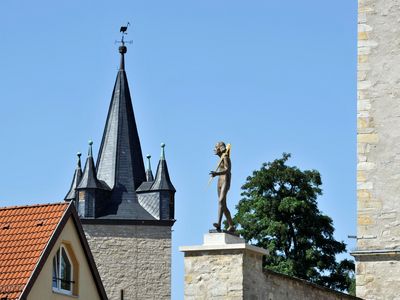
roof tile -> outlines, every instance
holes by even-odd
[[[69,205],[68,203],[59,203],[55,204],[51,204],[16,207],[6,207],[0,208],[0,297],[7,296],[9,300],[15,300],[19,298],[35,268],[52,235]],[[43,224],[38,226],[38,222]]]

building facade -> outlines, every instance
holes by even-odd
[[[175,188],[171,182],[165,157],[164,143],[161,147],[161,154],[155,176],[153,176],[149,159],[147,170],[145,170],[140,142],[133,109],[125,67],[125,56],[127,49],[123,42],[119,48],[120,56],[120,66],[113,91],[96,165],[92,151],[92,142],[89,142],[89,150],[84,169],[81,169],[80,155],[70,188],[64,200],[74,202],[80,215],[84,230],[109,299],[169,299],[171,295],[171,230],[174,223],[174,202]]]
[[[4,207],[0,209],[0,224],[2,224],[0,231],[0,300],[35,300],[44,299],[55,300],[80,299],[107,300],[107,296],[83,231],[81,223],[74,207],[71,203],[56,203],[39,205]]]
[[[353,253],[356,260],[356,284],[357,296],[366,299],[397,299],[399,293],[397,288],[400,284],[400,119],[400,0],[359,0],[358,27],[358,60],[357,151],[358,162],[357,167],[357,203],[358,207],[357,234],[357,248]]]

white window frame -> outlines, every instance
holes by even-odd
[[[56,276],[56,282],[57,287],[52,287],[53,291],[59,293],[65,294],[68,295],[72,295],[73,293],[73,287],[74,283],[73,279],[74,269],[73,264],[67,249],[64,245],[61,245],[54,256],[53,257],[53,264],[54,262],[54,258],[56,258],[56,262],[57,262],[57,258],[55,257],[59,256],[59,260],[58,261],[59,263]],[[67,256],[71,269],[70,279],[69,280],[71,285],[71,289],[69,290],[63,289],[61,283],[61,266],[62,254],[62,250],[64,250]],[[52,274],[52,281],[53,279],[53,273]],[[52,270],[53,271],[53,267]]]

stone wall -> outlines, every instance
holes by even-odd
[[[357,171],[358,199],[358,247],[365,249],[374,249],[398,247],[400,243],[400,114],[400,0],[359,0],[358,66],[358,166]]]
[[[367,299],[393,299],[399,292],[392,287],[400,285],[400,276],[390,277],[393,273],[393,267],[398,264],[398,255],[390,252],[397,251],[400,245],[400,87],[400,0],[359,0],[358,31],[358,77],[357,152],[358,161],[357,168],[357,199],[358,203],[357,240],[357,249],[354,253],[357,263],[356,269],[357,295]],[[387,285],[387,282],[397,283],[394,285]],[[380,274],[387,274],[385,279]]]
[[[263,249],[246,244],[243,239],[237,238],[218,242],[217,238],[210,243],[210,239],[206,234],[204,244],[200,246],[186,246],[179,249],[185,253],[184,263],[185,267],[185,290],[184,294],[186,300],[214,299],[219,300],[225,299],[234,300],[244,299],[259,300],[321,300],[353,300],[358,298],[324,288],[299,279],[271,272],[265,272],[262,268],[262,257],[267,252]]]
[[[171,228],[167,226],[131,225],[104,225],[84,224],[83,227],[105,288],[108,296],[110,300],[121,300],[121,290],[124,290],[124,300],[138,299],[142,300],[149,299],[171,299]]]
[[[234,300],[243,299],[243,273],[242,269],[243,263],[243,257],[242,253],[236,250],[222,251],[214,251],[198,253],[189,253],[185,254],[185,282],[184,295],[186,300],[209,299],[230,299]]]
[[[237,250],[233,251],[224,251],[220,250],[194,254],[194,253],[185,255],[185,300],[214,299],[224,299],[237,300],[241,299],[264,300],[308,300],[315,299],[334,300],[357,299],[353,297],[314,285],[302,280],[272,272],[262,272],[262,257],[251,252],[245,253]]]
[[[364,261],[362,256],[357,263],[357,294],[362,294],[365,299],[383,300],[390,299],[400,299],[398,289],[400,274],[400,264],[398,255],[393,253],[391,258],[387,260],[382,258],[382,256],[368,256],[366,261]],[[390,258],[390,255],[386,256]]]
[[[361,300],[360,298],[355,297],[328,289],[308,282],[304,280],[299,279],[284,275],[269,271],[264,271],[264,284],[266,292],[266,298],[263,299],[271,300],[286,300],[284,299],[313,300]],[[248,297],[247,299],[262,299],[260,298]]]

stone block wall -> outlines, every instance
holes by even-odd
[[[400,278],[394,269],[399,263],[397,254],[400,246],[400,67],[400,0],[359,0],[358,23],[358,55],[357,120],[357,207],[358,212],[357,227],[357,248],[354,254],[356,261],[356,273],[357,295],[366,299],[394,299],[399,292],[393,287],[400,285]],[[386,277],[381,276],[386,273]]]
[[[263,270],[262,265],[262,258],[267,252],[263,249],[246,244],[243,239],[238,238],[218,243],[217,239],[208,238],[206,234],[204,244],[200,246],[186,246],[179,249],[185,253],[184,261],[185,267],[185,300],[196,300],[211,299],[220,300],[224,299],[235,300],[243,299],[260,300],[321,300],[353,300],[358,298],[321,287],[299,279]]]
[[[121,300],[121,290],[123,290],[124,300],[171,299],[171,228],[167,226],[133,225],[112,225],[84,224],[83,226],[87,238],[107,294],[110,300]]]
[[[227,251],[219,250],[200,253],[185,254],[185,300],[198,300],[211,299],[220,300],[224,299],[235,300],[243,299],[260,300],[318,300],[322,299],[327,300],[349,300],[357,298],[321,287],[296,278],[262,270],[262,260],[261,256],[250,252],[246,253],[237,250]]]
[[[391,249],[400,245],[400,85],[400,0],[359,0],[358,41],[358,112],[357,119],[358,131],[357,138],[358,154],[357,177],[358,205],[358,248],[367,249],[377,249],[386,248]]]
[[[284,275],[269,271],[264,271],[264,284],[266,292],[266,298],[258,298],[250,297],[244,299],[250,299],[283,300],[291,299],[296,300],[360,300],[362,299],[325,288],[308,282],[304,280],[299,279]]]
[[[214,251],[198,253],[189,253],[185,254],[185,282],[184,295],[186,300],[215,299],[230,299],[234,300],[243,299],[243,273],[242,269],[243,263],[243,254],[236,250]]]
[[[394,254],[388,256],[387,254],[388,260],[384,259],[380,256],[368,256],[366,260],[360,257],[356,267],[357,269],[357,295],[363,295],[363,299],[385,300],[390,299],[400,299],[398,288],[400,275],[400,264],[398,255]]]

